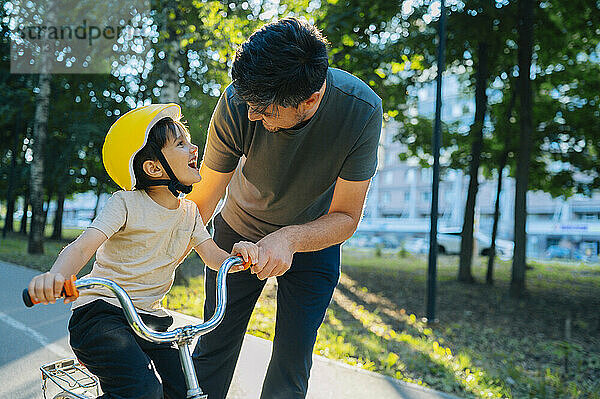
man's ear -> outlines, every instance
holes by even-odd
[[[161,166],[159,162],[157,161],[149,160],[145,160],[142,166],[143,171],[150,177],[156,178],[160,178],[163,174]]]
[[[317,91],[312,94],[309,98],[305,100],[301,103],[306,111],[307,108],[308,109],[312,108],[319,100],[321,96],[321,92]]]

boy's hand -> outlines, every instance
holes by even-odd
[[[64,285],[65,279],[60,273],[54,273],[49,272],[35,276],[28,285],[28,291],[31,298],[34,302],[39,302],[44,304],[55,303],[57,298],[59,298]],[[69,303],[75,300],[75,298],[67,298],[64,299],[64,303]]]
[[[250,264],[255,264],[258,260],[258,255],[259,251],[258,246],[254,243],[246,241],[241,241],[234,244],[232,251],[232,255],[238,255],[243,258],[245,263],[250,261]],[[244,269],[243,265],[240,265],[231,271],[240,271]]]

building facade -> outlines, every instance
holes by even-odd
[[[365,215],[357,233],[393,237],[398,243],[414,237],[426,237],[429,231],[429,220],[431,204],[432,168],[422,168],[415,162],[402,162],[398,156],[407,149],[393,139],[400,127],[392,120],[384,125],[380,141],[378,170],[372,181],[365,208]],[[527,198],[527,210],[528,256],[544,257],[552,247],[562,247],[587,258],[597,257],[600,252],[600,193],[595,193],[590,197],[576,195],[569,198],[552,198],[549,194],[541,192],[529,192]],[[461,170],[446,170],[441,177],[439,192],[439,231],[461,231],[469,180]],[[443,117],[445,121],[459,121],[466,126],[472,122],[474,110],[473,99],[463,94],[457,80],[445,80]],[[480,176],[476,206],[475,229],[482,234],[491,235],[497,186],[497,180],[487,180]],[[502,193],[500,199],[500,218],[498,238],[513,240],[515,183],[511,177],[504,176]],[[419,99],[418,114],[433,116],[434,104],[433,87],[423,89],[418,93]]]

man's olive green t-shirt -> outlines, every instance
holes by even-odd
[[[225,221],[239,234],[251,240],[257,240],[284,226],[310,222],[327,213],[330,206],[337,177],[351,181],[362,181],[370,179],[375,174],[377,163],[377,152],[382,122],[382,101],[363,81],[348,73],[337,69],[329,68],[326,79],[326,90],[317,111],[310,120],[299,128],[270,132],[264,128],[261,121],[250,121],[247,115],[248,105],[237,97],[233,85],[228,86],[219,101],[212,116],[203,161],[208,168],[222,173],[235,172],[229,185],[226,200],[221,213]]]

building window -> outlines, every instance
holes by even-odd
[[[534,214],[533,213],[528,215],[528,220],[537,221],[548,221],[552,220],[553,215],[544,213]]]
[[[423,191],[425,192],[422,192],[422,198],[423,202],[427,202],[431,201],[431,192],[427,191]]]
[[[589,221],[594,221],[598,220],[598,213],[580,213],[579,215],[579,219]]]
[[[388,205],[391,201],[391,193],[386,191],[382,193],[382,204],[384,205]]]
[[[422,182],[431,182],[433,178],[433,172],[431,168],[424,168],[426,169],[421,169],[421,174]]]
[[[391,152],[386,152],[385,157],[385,165],[388,166],[393,166],[397,157],[397,155]]]
[[[385,173],[384,182],[384,184],[389,185],[393,184],[393,172],[391,171],[389,171]]]

